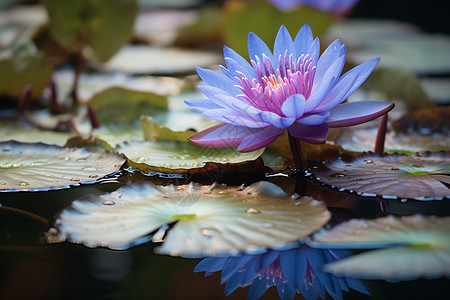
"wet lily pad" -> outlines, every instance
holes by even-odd
[[[268,182],[259,182],[244,188],[228,187],[217,184],[206,186],[192,183],[188,185],[159,187],[149,183],[139,183],[123,187],[114,192],[97,196],[93,196],[73,202],[72,207],[63,211],[55,223],[60,236],[70,241],[92,247],[100,246],[118,249],[127,248],[146,239],[141,238],[161,228],[151,239],[155,242],[161,242],[163,237],[163,243],[156,251],[161,254],[177,256],[199,257],[236,254],[242,251],[250,252],[263,251],[272,247],[288,247],[291,243],[309,235],[327,222],[330,216],[324,204],[309,197],[288,196],[280,187]],[[167,229],[166,224],[175,223],[174,227],[164,234]]]
[[[116,150],[119,154],[123,154],[128,160],[128,164],[133,168],[143,171],[156,171],[166,173],[187,173],[206,172],[210,169],[203,169],[208,163],[225,165],[228,164],[240,164],[255,160],[264,152],[264,148],[252,152],[244,153],[238,152],[236,147],[229,147],[219,148],[198,146],[189,142],[183,142],[170,140],[160,141],[127,141],[117,145]]]
[[[355,192],[381,195],[385,198],[411,198],[421,200],[442,199],[450,196],[450,189],[445,185],[449,183],[450,165],[450,152],[442,151],[438,152],[426,152],[422,154],[418,153],[410,156],[403,154],[379,154],[367,153],[351,159],[340,159],[329,162],[312,171],[319,181],[332,186]]]
[[[210,65],[214,65],[223,60],[218,54],[204,51],[184,50],[173,48],[165,48],[143,45],[132,45],[125,47],[107,63],[97,67],[109,71],[116,71],[134,74],[167,74],[193,72],[196,66],[201,66],[205,67]]]
[[[394,152],[409,154],[413,154],[417,152],[434,151],[439,151],[441,150],[450,151],[450,141],[447,135],[438,134],[428,135],[421,135],[415,134],[411,135],[407,134],[399,134],[393,131],[386,133],[384,151],[388,153],[396,153]],[[344,128],[334,141],[348,151],[361,152],[369,151],[373,150],[377,132],[377,128]]]
[[[121,157],[114,154],[95,154],[79,148],[63,148],[58,146],[39,143],[20,143],[11,141],[0,143],[0,191],[21,191],[30,190],[32,191],[65,188],[82,183],[93,182],[103,177],[120,169],[125,160]]]
[[[450,217],[442,217],[414,215],[399,218],[390,216],[373,220],[359,220],[355,219],[339,225],[329,231],[322,231],[314,236],[314,246],[329,248],[383,248],[388,247],[388,249],[375,250],[350,257],[325,265],[325,270],[340,276],[348,276],[356,278],[375,279],[382,279],[392,281],[411,280],[423,277],[429,279],[445,276],[450,277]]]
[[[0,122],[0,141],[4,142],[12,140],[19,142],[28,143],[35,143],[39,142],[44,143],[62,146],[66,143],[67,139],[73,135],[67,132],[58,132],[47,130],[40,130],[25,124],[19,124],[12,122]]]

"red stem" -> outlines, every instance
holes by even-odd
[[[387,128],[388,115],[387,113],[382,116],[381,117],[379,122],[377,134],[375,143],[374,152],[380,154],[384,152],[384,147],[385,139]]]

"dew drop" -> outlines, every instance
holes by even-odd
[[[230,193],[228,191],[222,190],[220,191],[218,191],[217,194],[220,195],[227,195]]]
[[[89,166],[85,167],[83,167],[82,170],[87,171],[95,171],[99,170],[95,167]]]
[[[93,174],[89,175],[89,178],[96,178],[99,176],[96,174]]]
[[[53,183],[58,183],[58,180],[52,180]]]
[[[405,203],[409,200],[407,199],[401,199],[400,201],[401,203]]]
[[[112,200],[106,200],[101,203],[104,205],[115,205],[115,202]]]
[[[17,184],[20,186],[28,186],[29,184],[29,183],[25,181],[21,181]]]
[[[334,173],[329,176],[331,177],[338,177],[339,178],[347,176],[346,175],[342,173]]]
[[[69,180],[71,181],[80,181],[80,179],[76,177],[74,177]]]
[[[299,206],[303,205],[302,201],[298,201],[294,203],[294,206]]]
[[[61,157],[60,159],[67,161],[71,160],[71,158],[69,157]]]
[[[186,167],[187,166],[186,163],[180,163],[179,166],[182,167]]]
[[[211,228],[202,228],[200,231],[201,234],[207,237],[211,237],[209,238],[215,237],[221,235],[221,232],[219,230]]]
[[[170,163],[166,163],[162,166],[168,168],[170,168],[174,166]]]
[[[364,160],[364,163],[367,164],[373,164],[374,162],[375,161],[371,160],[367,159],[369,160]]]
[[[245,213],[250,214],[258,214],[262,212],[258,209],[256,208],[252,208],[252,207],[247,209],[246,208]]]
[[[395,166],[390,169],[392,170],[399,170],[399,168]]]
[[[137,163],[143,163],[147,161],[148,161],[148,157],[142,156],[143,157],[139,157],[137,160]]]
[[[0,185],[6,185],[6,182],[0,182]]]

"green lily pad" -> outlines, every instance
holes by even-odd
[[[440,134],[426,135],[411,134],[413,135],[397,133],[392,131],[386,134],[384,151],[388,153],[398,153],[413,154],[417,152],[434,151],[439,151],[441,150],[450,151],[450,141],[447,135]],[[348,151],[361,152],[369,151],[373,150],[377,132],[377,128],[364,128],[360,129],[356,128],[344,128],[334,141]]]
[[[387,249],[375,250],[356,255],[325,265],[324,270],[339,276],[345,276],[368,279],[380,279],[392,281],[411,280],[423,277],[428,279],[450,276],[450,217],[442,217],[415,215],[398,218],[390,216],[373,220],[360,220],[354,219],[339,225],[328,231],[322,231],[314,236],[314,246],[329,248],[389,248]]]
[[[208,164],[228,166],[228,164],[238,165],[255,160],[264,152],[264,148],[252,152],[244,153],[238,152],[236,147],[229,147],[219,148],[198,146],[189,142],[185,142],[164,140],[159,141],[127,141],[117,145],[116,149],[117,153],[122,154],[127,158],[129,165],[133,168],[143,171],[154,171],[166,173],[188,173],[207,172],[212,170],[209,168],[204,168]]]
[[[47,130],[40,130],[34,127],[32,127],[26,124],[19,124],[14,122],[10,122],[2,121],[0,124],[0,141],[3,142],[13,140],[18,142],[27,143],[38,143],[38,142],[62,146],[66,143],[67,139],[73,135],[68,132],[59,132]]]
[[[131,90],[126,88],[116,87],[112,87],[95,94],[88,103],[96,113],[100,124],[117,123],[122,123],[126,122],[139,124],[139,122],[141,115],[150,115],[157,114],[167,109],[168,105],[167,98],[163,96],[154,93]]]
[[[115,71],[133,74],[172,74],[190,72],[194,72],[196,66],[206,67],[210,65],[216,65],[223,60],[221,56],[213,52],[190,50],[184,50],[173,48],[162,48],[153,46],[141,45],[131,45],[125,47],[112,59],[105,64],[97,67],[107,71]]]
[[[120,169],[125,160],[121,157],[114,154],[95,154],[79,148],[63,148],[58,146],[39,143],[20,143],[11,141],[0,143],[0,191],[32,191],[65,188],[70,186],[88,182],[93,182],[103,177]]]
[[[81,243],[90,247],[107,247],[115,249],[123,249],[147,240],[145,236],[161,228],[151,239],[155,242],[164,242],[155,252],[176,256],[197,257],[236,254],[243,251],[250,252],[259,252],[272,247],[288,247],[290,243],[307,236],[321,227],[329,221],[330,215],[323,203],[309,197],[289,196],[280,187],[268,182],[258,182],[245,188],[228,187],[217,184],[206,186],[192,183],[188,185],[159,187],[149,183],[139,183],[123,187],[114,192],[75,201],[70,208],[63,211],[55,223],[61,237],[76,243]],[[175,223],[165,236],[166,224]]]
[[[97,59],[104,62],[108,60],[124,45],[131,39],[134,21],[138,8],[137,1],[133,0],[86,0],[70,1],[44,0],[43,3],[48,11],[49,19],[50,32],[57,42],[72,53],[79,53],[87,46],[91,49]]]
[[[450,189],[445,185],[449,183],[450,167],[450,152],[441,151],[439,152],[426,152],[422,154],[418,153],[410,156],[403,154],[382,154],[366,153],[357,157],[348,159],[341,159],[328,162],[313,171],[319,181],[335,187],[360,193],[365,193],[381,195],[385,198],[410,198],[421,200],[442,199],[445,197],[450,197]]]
[[[12,98],[19,99],[25,87],[29,84],[32,88],[32,92],[31,96],[34,98],[40,98],[44,89],[49,85],[52,72],[52,68],[45,61],[45,56],[37,50],[33,43],[15,45],[0,52],[0,95],[7,96]]]

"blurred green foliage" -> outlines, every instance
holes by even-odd
[[[31,43],[17,44],[6,50],[2,51],[0,61],[0,95],[7,96],[13,98],[19,98],[24,88],[29,84],[32,88],[32,97],[38,98],[41,96],[42,92],[49,84],[53,70],[46,62],[44,54],[36,49],[35,45]]]
[[[72,1],[50,0],[42,0],[49,14],[50,30],[51,34],[58,43],[72,53],[80,53],[85,47],[89,47],[93,52],[96,58],[103,62],[108,60],[124,45],[131,40],[134,22],[138,9],[137,0],[80,0]]]
[[[305,6],[287,11],[281,11],[275,8],[272,4],[265,2],[252,2],[248,3],[237,1],[228,1],[223,8],[222,21],[222,26],[224,41],[226,45],[230,47],[243,56],[248,58],[247,51],[247,37],[249,32],[255,33],[271,48],[275,40],[276,35],[281,25],[285,25],[290,32],[294,37],[298,30],[307,22],[311,28],[314,36],[321,36],[333,22],[334,18],[332,14],[325,13]]]

